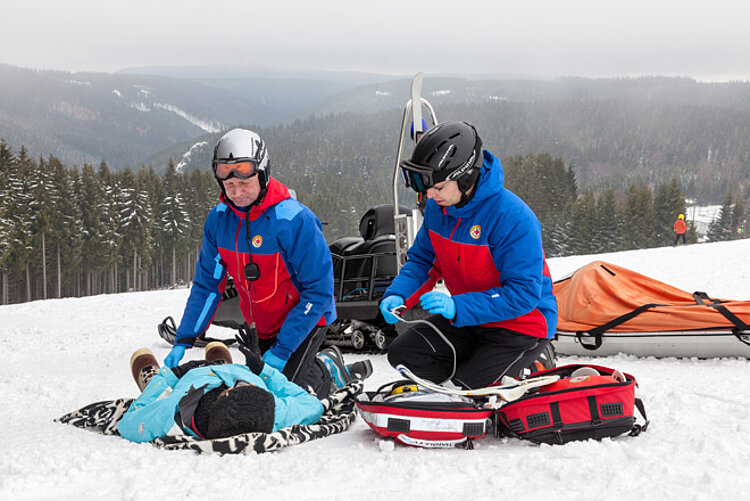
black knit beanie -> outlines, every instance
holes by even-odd
[[[223,385],[206,393],[201,399],[195,411],[194,417],[196,428],[205,438],[222,438],[245,433],[256,432],[270,433],[273,429],[275,414],[275,400],[271,393],[257,386],[248,384],[236,386],[230,389]]]

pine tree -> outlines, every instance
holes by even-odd
[[[110,283],[110,291],[115,292],[119,290],[116,285],[118,257],[118,251],[122,237],[118,230],[115,214],[117,206],[117,187],[103,184],[99,176],[90,165],[84,164],[80,180],[82,197],[79,204],[84,231],[83,245],[82,252],[85,257],[86,263],[84,270],[85,278],[85,294],[90,295],[99,292],[99,276],[106,271],[113,270],[114,283]]]
[[[168,261],[171,265],[169,284],[177,284],[178,263],[183,261],[189,252],[190,225],[191,221],[186,204],[186,200],[181,191],[181,178],[177,175],[174,165],[170,159],[164,176],[163,187],[163,198],[159,206],[158,224],[161,232],[160,239],[164,244],[164,249],[168,254]]]
[[[597,232],[596,201],[592,191],[586,191],[582,197],[577,201],[575,205],[572,230],[571,235],[571,248],[574,254],[578,255],[585,254],[589,254],[597,251],[595,237]]]
[[[686,208],[685,201],[678,182],[676,178],[672,178],[669,183],[662,183],[660,184],[654,197],[654,202],[656,217],[657,236],[659,241],[663,245],[672,244],[674,235],[674,223],[679,214],[686,214]]]
[[[743,234],[745,218],[745,210],[740,197],[738,195],[735,199],[735,203],[732,212],[731,225],[732,237],[730,238],[735,239],[744,238]]]
[[[208,169],[204,170],[195,169],[188,176],[183,175],[184,194],[187,214],[188,219],[192,222],[188,233],[186,245],[193,255],[191,262],[195,262],[203,239],[203,224],[209,212],[219,201],[220,190],[212,171]]]
[[[26,302],[32,300],[30,268],[33,254],[33,230],[34,212],[33,185],[32,176],[36,166],[34,161],[28,157],[26,150],[22,145],[16,161],[8,173],[7,186],[7,193],[12,201],[6,216],[9,221],[10,229],[8,240],[10,247],[9,270],[24,270],[26,287],[25,298]]]
[[[11,220],[11,206],[14,202],[10,189],[10,173],[15,167],[16,159],[13,153],[4,140],[0,140],[0,272],[2,275],[2,289],[0,289],[0,304],[6,304],[9,302],[8,289],[8,278],[10,266],[12,221]]]
[[[121,183],[118,190],[117,203],[117,215],[118,227],[123,237],[120,254],[126,269],[131,269],[132,285],[133,290],[140,290],[139,280],[144,277],[140,275],[148,268],[150,260],[151,232],[153,224],[153,215],[147,190],[137,179],[131,169],[127,168],[118,178]]]
[[[572,208],[566,208],[556,217],[552,218],[546,223],[542,223],[544,249],[546,253],[547,257],[566,256],[572,254],[571,245],[571,240],[569,237],[571,230],[570,214],[572,213]]]
[[[40,157],[38,167],[33,171],[32,180],[33,178],[32,194],[34,201],[34,207],[32,225],[32,231],[35,236],[34,240],[35,254],[42,258],[34,264],[41,267],[42,279],[42,299],[47,299],[48,295],[47,282],[47,273],[48,263],[47,252],[49,231],[53,228],[52,219],[57,212],[61,194],[55,193],[55,185],[53,181],[53,166]],[[54,161],[52,156],[49,161]]]
[[[659,241],[657,236],[655,211],[651,191],[647,186],[633,183],[628,190],[623,215],[622,236],[624,249],[638,249],[652,247],[659,245]]]
[[[621,223],[613,189],[608,189],[597,201],[595,214],[596,220],[596,233],[595,238],[596,248],[596,252],[612,252],[618,250],[621,245],[621,235],[620,231]]]
[[[56,185],[55,192],[59,194],[59,199],[51,226],[53,230],[51,236],[55,242],[55,252],[57,283],[57,297],[77,294],[76,282],[82,263],[83,235],[84,234],[82,216],[78,200],[79,175],[76,168],[69,170],[55,158],[53,181]]]
[[[727,193],[725,197],[717,218],[710,224],[707,236],[710,241],[724,241],[731,238],[732,230],[732,219],[733,205],[731,193]]]

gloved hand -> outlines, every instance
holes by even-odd
[[[284,368],[287,362],[286,360],[283,360],[277,356],[269,349],[263,356],[262,359],[263,361],[276,369],[281,372]]]
[[[404,305],[404,300],[399,296],[395,295],[391,295],[383,299],[379,307],[385,321],[389,324],[394,324],[398,322],[398,318],[390,312],[391,310],[399,306]]]
[[[421,307],[432,314],[440,314],[451,321],[456,315],[455,301],[449,296],[441,292],[436,291],[432,291],[420,296]]]
[[[164,360],[164,365],[170,369],[176,367],[179,363],[183,357],[186,348],[185,346],[175,345],[167,356]]]
[[[243,329],[235,337],[238,344],[238,348],[245,357],[245,364],[252,372],[258,375],[262,372],[264,365],[257,342],[257,335],[255,335],[255,331],[249,332]]]

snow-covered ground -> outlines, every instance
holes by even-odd
[[[170,348],[157,337],[156,326],[166,315],[180,316],[187,294],[185,289],[44,301],[0,307],[0,445],[0,500],[49,499],[63,500],[218,499],[383,499],[436,500],[461,498],[486,500],[701,499],[742,499],[750,490],[750,477],[745,470],[750,461],[750,362],[744,359],[682,360],[631,357],[589,358],[560,357],[559,363],[590,362],[615,367],[635,375],[652,424],[642,436],[573,443],[562,446],[539,446],[513,439],[488,438],[477,440],[475,450],[425,450],[396,445],[373,434],[361,419],[343,434],[267,454],[222,457],[183,451],[170,452],[53,423],[52,419],[91,402],[138,394],[129,372],[129,355],[138,347],[149,346],[161,360]],[[750,298],[750,240],[554,259],[549,264],[556,279],[597,258],[620,265],[688,290],[703,290],[717,297]],[[366,382],[369,390],[398,377],[383,356],[373,356],[375,374]],[[201,352],[193,349],[186,358],[200,358]]]

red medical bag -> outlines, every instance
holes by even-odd
[[[571,441],[612,437],[627,433],[634,435],[646,430],[648,423],[642,401],[635,397],[636,379],[632,376],[610,368],[594,365],[568,365],[533,373],[529,377],[545,375],[559,375],[561,379],[515,401],[505,404],[497,410],[500,433],[538,443],[561,444]],[[636,406],[645,421],[642,425],[636,424],[634,413]],[[581,374],[589,374],[576,376],[572,373]]]

